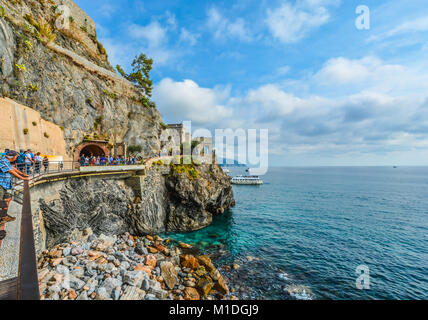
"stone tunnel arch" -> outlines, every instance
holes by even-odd
[[[85,142],[76,147],[75,152],[75,161],[78,161],[79,159],[82,155],[89,156],[102,156],[106,157],[109,156],[108,142]]]
[[[83,156],[81,155],[88,156],[93,156],[97,157],[100,156],[105,156],[105,152],[104,151],[100,146],[96,145],[88,145],[81,150],[80,153],[79,157]]]

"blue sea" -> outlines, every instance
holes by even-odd
[[[181,234],[169,234],[171,238],[193,244],[203,252],[209,253],[231,283],[237,297],[247,299],[428,299],[428,167],[317,167],[313,168],[271,168],[263,178],[264,184],[260,186],[234,186],[236,206],[221,216],[215,217],[212,225],[196,232]],[[368,266],[364,288],[357,288],[357,266]],[[242,168],[231,168],[231,175],[244,173]],[[227,267],[236,262],[241,268],[234,270]]]

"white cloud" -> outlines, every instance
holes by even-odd
[[[208,27],[213,31],[215,39],[235,38],[243,41],[250,42],[253,38],[250,31],[247,26],[245,21],[242,18],[238,18],[234,21],[230,21],[226,18],[222,16],[216,8],[211,8],[208,12]]]
[[[289,2],[285,2],[279,7],[275,9],[268,9],[266,22],[269,29],[273,36],[284,43],[293,43],[298,41],[305,37],[309,32],[320,27],[328,22],[330,18],[330,14],[326,6],[333,4],[337,4],[337,1],[315,0],[299,0],[294,4],[290,4]]]
[[[133,43],[136,52],[143,52],[154,59],[154,63],[157,65],[164,65],[170,62],[179,55],[179,50],[175,50],[171,47],[170,38],[176,27],[175,17],[168,12],[164,15],[164,24],[162,24],[157,20],[152,20],[149,24],[141,26],[142,25],[133,24],[128,27],[128,32],[132,38],[136,39],[135,43]]]
[[[185,80],[181,82],[172,81],[174,80],[167,78],[155,85],[153,92],[153,98],[162,114],[167,115],[170,120],[180,122],[184,120],[190,120],[198,124],[213,124],[232,116],[232,110],[223,104],[229,99],[229,93],[227,89],[222,90],[217,88],[212,89],[200,87],[197,83],[191,80]]]
[[[328,60],[323,67],[315,76],[315,78],[323,83],[331,84],[335,82],[341,84],[345,84],[359,82],[367,80],[373,70],[381,64],[379,60],[375,58],[365,58],[361,60],[351,60],[341,57]]]
[[[132,24],[129,28],[129,32],[132,37],[142,40],[147,41],[149,47],[158,47],[166,42],[167,38],[167,32],[166,28],[162,27],[158,21],[152,21],[151,23],[145,26],[135,25],[137,24]]]
[[[170,28],[174,30],[176,29],[178,24],[177,21],[175,14],[172,13],[168,11],[166,13],[166,22]]]
[[[185,28],[183,28],[185,27],[181,28],[179,40],[181,42],[190,44],[192,46],[196,45],[197,41],[200,35],[192,33]]]
[[[291,66],[283,66],[277,69],[277,74],[279,75],[283,75],[288,74],[291,68],[289,67]]]
[[[424,16],[415,20],[405,22],[389,32],[390,36],[401,33],[415,32],[428,31],[428,16]]]
[[[269,147],[271,154],[295,157],[311,163],[314,157],[324,157],[326,164],[332,163],[327,160],[335,158],[341,165],[341,160],[356,164],[359,160],[370,159],[374,163],[388,159],[387,155],[398,154],[402,152],[415,152],[428,146],[428,73],[423,68],[413,69],[407,66],[387,63],[377,57],[369,56],[354,60],[340,57],[327,61],[319,71],[305,78],[294,80],[305,83],[312,95],[298,95],[294,92],[274,83],[262,85],[238,96],[231,96],[229,88],[202,88],[193,80],[175,81],[167,78],[154,86],[154,99],[160,111],[169,121],[178,122],[189,119],[193,121],[194,127],[223,128],[247,128],[269,129]],[[343,94],[342,86],[352,87],[354,92]],[[317,94],[315,90],[323,80],[322,90]]]
[[[390,93],[396,95],[407,95],[413,93],[425,94],[428,89],[428,75],[417,68],[412,68],[404,65],[387,63],[376,57],[372,56],[368,56],[361,59],[352,60],[343,57],[333,58],[327,61],[322,68],[316,73],[311,81],[315,84],[330,87],[337,90],[339,86],[347,86],[355,91],[359,91],[368,89],[382,93]]]
[[[422,16],[424,17],[417,18],[410,21],[403,22],[394,28],[381,34],[371,36],[368,41],[374,41],[385,40],[385,39],[397,36],[404,35],[411,33],[424,32],[428,31],[428,16]]]
[[[104,2],[99,9],[100,13],[104,16],[107,17],[111,17],[117,10],[117,9],[116,5],[108,2]]]

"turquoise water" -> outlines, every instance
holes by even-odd
[[[408,167],[391,168],[387,167],[330,168],[271,168],[263,178],[265,183],[261,186],[234,186],[236,206],[221,216],[215,218],[212,225],[202,230],[185,234],[171,234],[172,238],[195,244],[203,250],[212,254],[217,263],[221,265],[236,262],[242,266],[238,271],[225,271],[228,278],[241,283],[243,287],[235,293],[243,298],[258,299],[262,298],[275,299],[302,298],[315,299],[428,299],[428,168]],[[360,290],[356,288],[356,267],[365,264],[370,270],[370,289]],[[300,288],[290,296],[286,292],[295,287]],[[233,174],[242,173],[242,169],[232,169]]]

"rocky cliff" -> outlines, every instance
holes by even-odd
[[[88,177],[43,184],[36,186],[32,189],[33,213],[38,211],[42,219],[41,223],[35,223],[45,230],[45,240],[41,237],[39,243],[39,251],[45,247],[49,248],[56,244],[74,240],[74,234],[89,227],[97,234],[116,235],[128,232],[138,235],[155,234],[166,232],[191,231],[203,228],[210,224],[214,215],[220,214],[235,204],[229,178],[218,165],[202,165],[197,167],[198,177],[194,178],[185,172],[178,173],[171,169],[169,175],[156,166],[146,171],[144,176],[119,176],[114,178]]]
[[[132,83],[113,72],[102,44],[97,40],[95,26],[91,19],[70,0],[0,0],[0,94],[38,111],[43,119],[58,125],[63,131],[68,155],[72,159],[75,147],[81,143],[86,135],[96,134],[115,143],[123,142],[128,145],[138,145],[142,147],[141,157],[152,157],[159,154],[161,147],[160,136],[164,127],[160,113],[154,108],[140,103],[141,93]],[[118,235],[128,232],[138,235],[174,231],[189,231],[203,228],[211,223],[213,215],[220,213],[234,205],[233,194],[229,179],[218,165],[201,165],[190,174],[181,168],[171,168],[171,173],[165,174],[158,168],[149,169],[144,176],[114,179],[104,177],[67,180],[37,186],[32,190],[33,214],[40,216],[39,231],[36,236],[40,248],[73,239],[70,230],[82,230],[90,226],[96,234]],[[64,3],[71,10],[65,15],[59,9]],[[68,28],[58,28],[58,22],[68,22]]]
[[[51,121],[64,129],[64,134],[70,158],[75,146],[82,142],[85,135],[96,134],[107,137],[113,142],[124,142],[129,145],[139,145],[143,147],[142,155],[148,157],[158,154],[160,149],[159,138],[162,120],[158,111],[154,108],[147,108],[138,102],[139,93],[131,83],[113,72],[102,44],[97,41],[94,23],[70,0],[22,0],[16,1],[0,0],[0,96],[10,97],[14,100],[39,111],[45,120]],[[69,24],[68,28],[56,29],[57,22],[61,17],[57,7],[63,3],[71,7],[69,16],[65,18]]]

